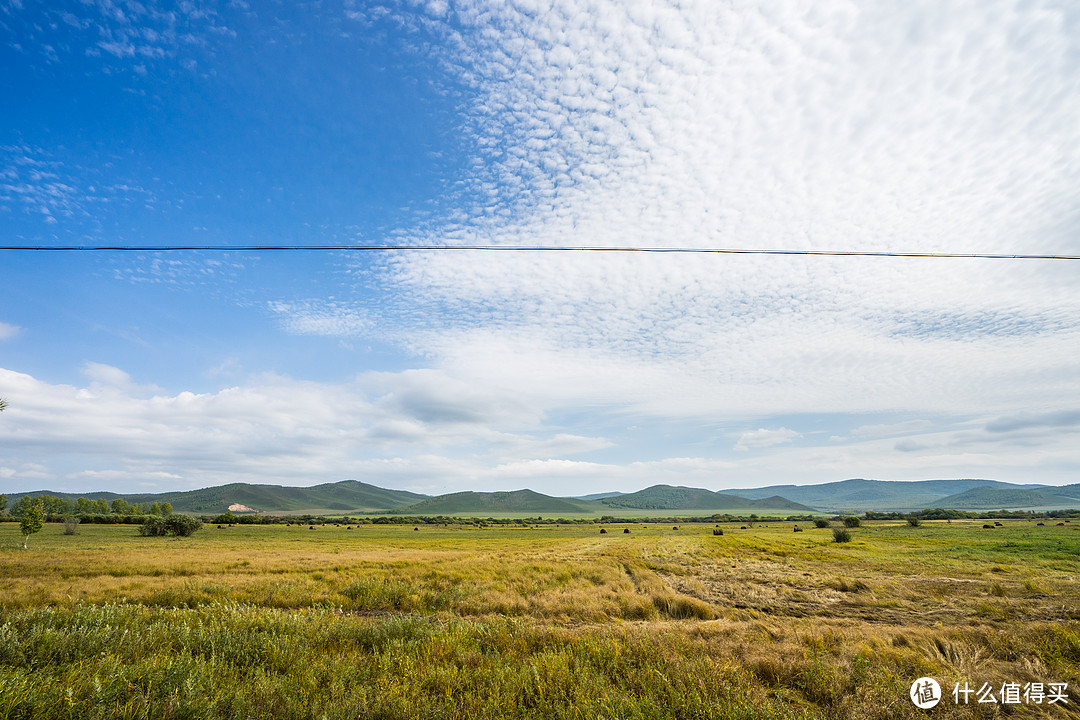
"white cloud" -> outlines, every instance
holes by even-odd
[[[856,437],[884,437],[923,432],[932,427],[933,423],[927,420],[915,419],[896,423],[865,425],[854,428],[850,433]]]
[[[976,7],[816,5],[811,11],[781,4],[754,11],[710,2],[636,5],[595,0],[541,12],[503,3],[455,3],[458,25],[443,25],[451,49],[443,58],[473,83],[480,97],[469,118],[478,154],[467,182],[479,201],[447,221],[417,228],[404,239],[422,242],[522,244],[1029,252],[1068,249],[1076,227],[1075,188],[1080,180],[1080,93],[1075,92],[1080,44],[1058,12],[1037,5],[1019,10],[1005,2]],[[836,258],[481,253],[399,254],[386,264],[388,291],[403,300],[401,343],[464,380],[545,397],[547,407],[599,407],[655,416],[727,419],[806,413],[1008,414],[1054,404],[1080,389],[1080,299],[1070,275],[1048,264]],[[914,424],[892,432],[919,432]]]
[[[797,438],[802,437],[801,433],[785,428],[774,430],[762,428],[741,434],[733,449],[740,451],[747,451],[753,448],[762,448],[791,442]]]
[[[124,370],[90,362],[86,367],[90,387],[49,384],[26,374],[0,369],[0,385],[11,405],[0,418],[0,447],[17,459],[37,464],[48,478],[108,489],[146,483],[191,487],[237,480],[310,484],[352,477],[358,467],[398,453],[414,471],[427,467],[422,457],[440,451],[443,465],[472,457],[472,462],[497,464],[501,459],[579,454],[609,446],[606,440],[548,430],[541,426],[541,411],[526,398],[495,395],[434,371],[362,374],[349,382],[327,385],[270,375],[250,379],[246,384],[208,393],[182,392],[171,396],[134,384]],[[18,468],[7,479],[13,483],[30,476]]]
[[[104,364],[93,362],[85,362],[83,369],[83,374],[95,382],[101,385],[117,387],[129,387],[132,383],[130,375],[124,371],[118,368]]]
[[[270,311],[276,315],[287,332],[300,335],[315,335],[341,337],[355,336],[370,328],[372,324],[362,309],[331,301],[327,302],[311,300],[291,303],[279,301],[271,301],[267,304]]]
[[[0,340],[7,340],[16,337],[22,330],[22,328],[8,323],[0,322]]]

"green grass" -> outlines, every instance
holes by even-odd
[[[363,526],[359,529],[267,526],[208,527],[189,539],[143,538],[130,526],[81,526],[73,537],[49,523],[24,552],[14,524],[0,524],[0,718],[74,717],[223,718],[487,717],[626,718],[922,718],[906,696],[911,680],[929,674],[943,682],[1069,682],[1075,696],[1069,709],[1039,708],[1049,717],[1070,717],[1080,682],[1080,527],[1035,527],[1033,522],[1006,521],[1001,529],[982,530],[982,522],[927,522],[917,529],[899,520],[851,529],[852,542],[836,545],[829,528],[792,533],[792,523],[767,522],[746,530],[727,523],[720,538],[706,525],[609,524],[606,536],[595,525],[519,527]],[[934,710],[935,717],[974,717],[950,702]]]

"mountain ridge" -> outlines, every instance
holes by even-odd
[[[129,494],[106,491],[67,493],[44,490],[9,494],[10,505],[24,496],[50,495],[74,501],[79,497],[110,501],[121,498],[135,504],[170,503],[175,511],[207,515],[225,513],[230,505],[241,504],[269,514],[309,513],[326,514],[444,514],[517,513],[549,516],[659,511],[744,514],[763,512],[798,514],[815,512],[836,513],[860,513],[865,511],[904,512],[936,507],[964,510],[1080,508],[1080,484],[1061,486],[1010,483],[983,479],[892,481],[857,478],[816,485],[781,485],[720,491],[659,484],[631,493],[604,492],[580,497],[554,497],[528,489],[492,492],[465,491],[434,496],[380,487],[353,479],[304,487],[235,483],[187,491]]]
[[[1018,484],[992,480],[967,478],[912,481],[895,481],[852,478],[844,480],[814,485],[776,485],[759,488],[726,489],[725,493],[752,499],[778,494],[792,501],[813,507],[824,512],[909,511],[948,506],[940,503],[953,496],[981,487],[1009,490],[1039,490],[1053,487],[1039,484]]]

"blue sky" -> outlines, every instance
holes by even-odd
[[[497,252],[242,252],[238,245],[489,245],[714,247],[965,253],[1080,254],[1080,10],[1063,2],[917,2],[880,6],[843,3],[489,2],[146,3],[105,0],[53,3],[0,0],[0,245],[211,245],[214,251],[113,253],[0,251],[0,398],[0,490],[143,491],[186,489],[237,481],[306,485],[349,478],[420,492],[530,488],[557,495],[634,489],[661,482],[717,489],[862,477],[900,480],[967,477],[1059,484],[1080,481],[1080,263],[1065,261]]]

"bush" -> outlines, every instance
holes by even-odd
[[[174,514],[167,516],[148,516],[140,527],[138,532],[142,536],[166,536],[187,537],[203,527],[202,521],[192,516],[180,514]]]
[[[861,523],[860,518],[853,516],[849,516],[844,518],[843,519],[843,523],[846,528],[855,528],[860,527]]]
[[[850,542],[852,537],[850,532],[847,529],[835,528],[833,530],[834,542],[841,543]]]
[[[63,519],[63,535],[72,535],[76,534],[77,528],[80,522],[80,518],[68,516]]]
[[[826,519],[822,518],[818,518],[814,520],[815,527],[820,528],[826,528],[830,527],[830,522]]]
[[[917,527],[921,526],[922,522],[921,518],[915,515],[907,517],[907,522],[910,527]]]

